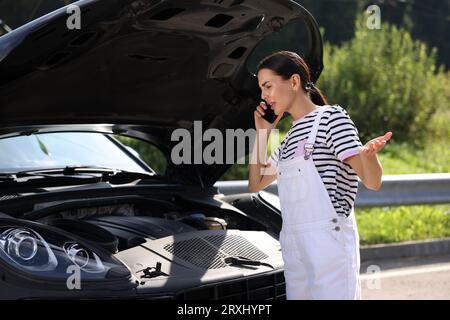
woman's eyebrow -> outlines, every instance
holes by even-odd
[[[264,82],[261,86],[262,87],[267,83],[270,81],[268,80]]]

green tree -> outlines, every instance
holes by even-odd
[[[333,46],[327,43],[324,52],[324,62],[325,68],[319,81],[319,87],[323,89],[331,102],[339,104],[348,110],[359,130],[363,142],[374,136],[382,134],[389,130],[394,132],[395,140],[410,142],[419,146],[430,130],[430,119],[436,110],[448,104],[448,88],[443,87],[444,77],[443,68],[436,68],[436,49],[429,50],[425,44],[419,41],[414,41],[407,31],[384,23],[380,30],[371,30],[366,27],[366,15],[362,15],[357,19],[355,36],[352,40],[344,43],[340,46]]]

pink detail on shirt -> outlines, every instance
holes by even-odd
[[[297,146],[296,151],[293,157],[295,158],[301,156],[303,156],[305,153],[304,147],[307,142],[307,139],[304,139],[299,141]],[[344,161],[346,159],[359,153],[359,148],[355,149],[348,150],[341,154],[338,158],[340,161]]]
[[[305,153],[304,147],[307,141],[307,139],[302,139],[304,140],[300,140],[298,143],[295,154],[294,153],[294,158],[297,157],[304,155]]]
[[[345,160],[346,159],[359,153],[359,147],[358,149],[354,149],[345,151],[345,152],[340,155],[339,155],[338,159],[341,161]]]

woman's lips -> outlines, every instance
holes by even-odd
[[[274,102],[270,104],[271,109],[274,110],[275,110],[276,103]]]

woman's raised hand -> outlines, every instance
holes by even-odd
[[[262,116],[263,116],[265,111],[268,107],[265,103],[261,101],[254,112],[254,116],[255,126],[256,130],[265,129],[269,131],[276,127],[276,126],[280,120],[283,114],[278,115],[274,122],[272,123],[269,122],[265,120]]]
[[[381,150],[383,149],[387,142],[388,141],[390,140],[392,136],[392,132],[387,132],[386,134],[373,139],[366,143],[360,150],[360,155],[369,157],[373,156]]]

